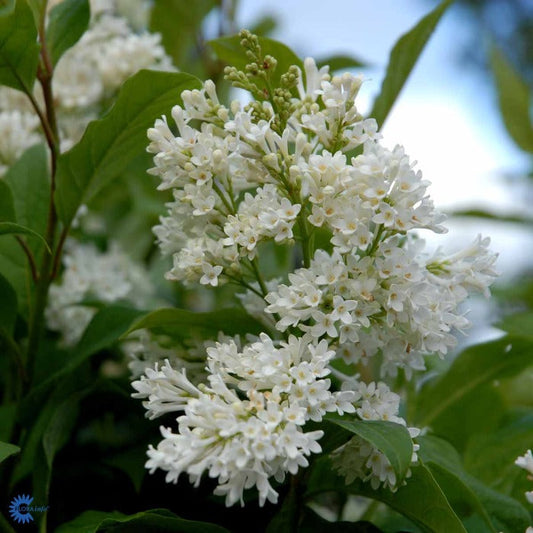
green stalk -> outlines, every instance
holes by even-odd
[[[257,257],[253,257],[255,258],[250,262],[256,278],[263,294],[262,293],[263,298],[268,292],[268,290],[259,269]]]
[[[50,250],[54,250],[55,235],[58,221],[54,202],[55,180],[59,150],[58,130],[52,88],[53,67],[47,50],[45,32],[45,18],[43,14],[39,27],[39,40],[41,47],[41,63],[38,70],[38,78],[42,88],[45,102],[46,116],[38,110],[38,106],[34,105],[41,121],[50,151],[51,159],[51,190],[46,233],[45,238]],[[60,249],[56,251],[56,257],[45,250],[37,278],[35,304],[30,315],[27,351],[27,364],[28,386],[30,386],[33,378],[39,343],[44,326],[44,312],[46,307],[49,287],[52,279],[51,275],[53,267],[59,260]],[[43,13],[47,12],[44,6]]]

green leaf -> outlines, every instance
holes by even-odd
[[[511,335],[528,339],[533,342],[533,311],[525,311],[527,312],[518,313],[505,317],[503,320],[496,324],[496,326]]]
[[[86,390],[80,392],[74,393],[63,402],[57,406],[42,437],[43,447],[48,466],[51,470],[55,454],[65,445],[69,438],[77,418],[79,409],[79,401],[87,392]]]
[[[225,528],[211,523],[186,520],[178,517],[166,509],[154,509],[127,516],[116,512],[110,513],[104,513],[97,511],[89,511],[85,512],[72,521],[65,524],[56,529],[56,533],[91,533],[100,532],[117,533],[121,532],[128,533],[143,533],[150,531],[161,533],[230,533]]]
[[[45,234],[50,197],[50,181],[47,151],[44,145],[40,144],[29,148],[23,154],[9,169],[4,177],[4,181],[10,186],[13,195],[14,211],[17,217],[10,221],[15,221],[41,234]]]
[[[297,529],[299,510],[300,512],[299,505],[298,496],[295,490],[289,490],[289,492],[284,499],[280,509],[274,516],[274,517],[269,523],[266,529],[265,533],[277,533],[281,531],[296,531]]]
[[[62,378],[72,373],[93,354],[113,344],[127,331],[133,320],[139,317],[143,312],[134,309],[117,306],[109,306],[99,311],[92,319],[75,349],[68,363],[34,388],[28,396],[24,399],[21,409],[26,414],[34,412],[39,409],[42,402],[52,387]]]
[[[60,373],[62,374],[67,373],[78,366],[91,355],[111,345],[118,340],[132,322],[143,313],[138,310],[130,308],[117,306],[109,306],[99,311],[92,319],[75,349],[75,355],[70,362]]]
[[[15,325],[18,306],[16,293],[12,286],[4,276],[0,274],[0,328],[5,331],[10,335],[12,334]]]
[[[411,464],[413,449],[412,440],[406,428],[402,425],[387,421],[373,421],[351,420],[336,414],[327,414],[325,419],[362,438],[367,441],[384,454],[389,461],[396,475],[397,483],[401,485]]]
[[[123,336],[124,337],[137,330],[142,329],[158,330],[179,338],[187,337],[196,333],[206,333],[216,335],[220,330],[229,335],[252,333],[257,335],[264,330],[263,326],[244,311],[238,308],[230,309],[223,309],[211,312],[198,313],[176,308],[164,308],[149,313],[133,323]]]
[[[512,479],[512,474],[517,468],[514,462],[518,456],[522,455],[533,444],[533,413],[528,413],[507,423],[491,434],[478,434],[469,443],[464,455],[465,469],[482,481],[490,485],[496,484],[505,486],[507,480]]]
[[[17,409],[17,403],[5,403],[2,405],[0,405],[0,440],[9,440],[11,433],[13,427],[16,419]]]
[[[0,441],[0,463],[2,462],[9,457],[20,452],[20,448],[17,446],[9,443],[3,442]]]
[[[301,60],[292,50],[282,43],[275,40],[264,37],[259,37],[259,41],[263,55],[271,55],[278,61],[275,73],[273,75],[273,80],[275,85],[279,80],[281,75],[286,72],[291,65],[297,65],[303,70],[303,64]],[[224,37],[212,40],[207,43],[212,49],[218,58],[228,64],[236,67],[240,70],[244,70],[246,64],[250,61],[240,43],[241,39],[238,35],[228,37]]]
[[[446,436],[447,440],[460,452],[464,451],[469,441],[477,435],[489,433],[497,429],[507,410],[507,406],[502,397],[501,388],[493,383],[485,383],[460,398],[451,409],[446,410],[432,422],[433,433]],[[486,408],[490,404],[490,411]]]
[[[329,522],[310,509],[305,509],[303,521],[298,529],[298,533],[379,533],[384,533],[383,531],[368,521],[358,521],[356,522],[342,521]],[[278,529],[276,533],[283,531],[291,531],[286,529]]]
[[[36,397],[35,392],[36,388],[32,389],[29,395],[20,402],[17,418],[18,423],[27,429],[20,460],[17,465],[14,475],[14,482],[17,482],[31,474],[38,479],[38,484],[34,486],[34,490],[46,496],[51,475],[49,464],[50,452],[54,453],[63,445],[66,432],[59,431],[61,424],[61,412],[65,413],[67,409],[65,406],[61,407],[65,402],[76,402],[93,390],[94,380],[87,369],[83,368],[72,372],[53,383],[58,385],[53,388],[47,387],[43,394]],[[48,458],[43,441],[43,436],[48,432],[47,440]],[[59,418],[55,415],[61,406]],[[36,492],[35,499],[39,498]]]
[[[496,84],[500,109],[501,114],[508,133],[519,147],[528,152],[533,152],[533,128],[531,120],[530,111],[531,92],[527,84],[519,75],[503,54],[497,47],[493,46],[491,52],[491,63]]]
[[[47,250],[51,253],[50,249],[44,238],[38,233],[31,229],[16,223],[10,222],[0,222],[0,235],[15,234],[26,234],[33,237],[38,238],[41,243],[45,246]]]
[[[327,57],[317,60],[316,61],[318,67],[329,65],[330,68],[329,71],[332,72],[351,69],[355,68],[368,67],[368,64],[352,56],[340,54],[336,55],[328,56]]]
[[[26,0],[32,12],[36,28],[38,28],[39,24],[44,12],[46,4],[47,4],[48,0]]]
[[[63,53],[75,44],[81,37],[88,27],[90,18],[90,9],[88,0],[62,0],[64,1],[57,5],[50,11],[47,32],[47,42],[52,64],[56,65]]]
[[[31,305],[32,291],[33,287],[30,267],[27,258],[18,242],[10,235],[0,236],[0,271],[10,283],[17,293],[19,310],[22,316],[27,317],[29,309]]]
[[[0,17],[0,84],[8,86],[28,93],[32,92],[36,76],[39,57],[39,46],[37,42],[37,32],[32,11],[25,0],[17,0],[14,11],[8,15]]]
[[[448,211],[447,214],[454,217],[472,217],[493,220],[498,222],[515,223],[520,224],[533,225],[533,218],[528,216],[522,216],[510,212],[498,213],[476,208],[472,208],[468,209],[456,209],[452,211]]]
[[[382,126],[424,48],[440,19],[453,0],[445,0],[423,18],[409,31],[402,36],[394,46],[391,52],[387,69],[380,93],[375,101],[369,116],[375,118],[379,126]]]
[[[495,533],[499,531],[522,531],[527,528],[529,520],[528,512],[516,501],[491,489],[469,474],[463,468],[459,454],[448,442],[433,436],[419,437],[420,448],[419,455],[431,471],[443,489],[452,506],[466,516],[473,512],[478,513],[485,525],[484,531],[491,531]]]
[[[107,519],[121,519],[128,516],[124,514],[116,511],[111,512],[99,511],[85,511],[74,519],[73,520],[63,524],[56,529],[56,533],[94,533],[102,522]]]
[[[137,493],[141,491],[141,486],[147,471],[142,460],[138,459],[145,456],[147,446],[143,444],[142,446],[137,446],[118,453],[106,458],[104,462],[109,465],[122,471],[129,477]]]
[[[307,486],[306,498],[324,492],[341,492],[363,496],[383,502],[418,525],[424,532],[431,533],[439,532],[454,533],[466,533],[466,530],[452,508],[432,474],[423,464],[412,468],[412,475],[407,479],[407,483],[395,492],[382,488],[376,490],[372,489],[369,483],[359,481],[346,485],[344,479],[335,473],[329,458],[324,457],[315,462]]]
[[[145,150],[147,143],[146,131],[160,116],[170,112],[172,106],[181,102],[180,93],[186,89],[201,88],[201,82],[188,74],[142,70],[124,83],[114,105],[104,118],[90,123],[79,143],[70,150],[60,156],[58,163],[55,201],[59,218],[66,226],[70,224],[80,205],[87,202],[124,170],[132,159]]]
[[[181,67],[186,59],[191,47],[196,46],[196,37],[200,31],[202,22],[206,16],[216,5],[215,0],[196,0],[192,2],[188,0],[159,0],[152,6],[150,22],[150,31],[162,34],[162,43],[167,53],[173,58],[174,64]]]
[[[13,193],[10,186],[3,178],[0,182],[0,222],[16,222],[16,217],[14,203]]]
[[[436,419],[444,414],[447,410],[454,409],[465,396],[492,380],[514,375],[533,363],[531,355],[533,347],[531,340],[527,340],[516,337],[506,337],[498,340],[469,347],[457,357],[447,372],[434,383],[429,384],[421,390],[417,398],[415,417],[416,421],[419,426],[431,425]]]
[[[0,3],[0,17],[8,15],[12,13],[15,7],[16,0],[1,0]]]
[[[250,32],[259,36],[267,36],[273,32],[278,26],[278,19],[269,14],[263,16],[259,19],[254,22],[249,28]]]
[[[16,234],[20,228],[15,224],[17,219],[16,208],[17,203],[14,197],[11,187],[7,180],[9,172],[4,179],[0,180],[0,272],[8,281],[17,293],[19,310],[23,316],[26,316],[30,305],[30,297],[33,286],[31,282],[31,271],[27,258],[20,245],[16,240],[12,238],[12,234]],[[37,244],[36,240],[32,238],[32,244]],[[43,244],[38,244],[41,248]]]

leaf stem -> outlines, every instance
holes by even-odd
[[[54,257],[52,270],[51,275],[51,280],[54,280],[58,274],[61,256],[65,241],[68,235],[69,228],[65,227],[62,231],[59,240],[55,253]]]
[[[41,49],[41,64],[38,70],[38,78],[43,90],[46,110],[46,116],[38,112],[47,140],[51,156],[51,190],[46,233],[45,238],[50,250],[54,250],[54,245],[57,223],[57,215],[54,202],[55,180],[59,150],[58,132],[52,88],[52,81],[53,69],[46,45],[45,26],[46,5],[43,10],[38,32]],[[31,386],[39,343],[44,324],[44,314],[46,306],[49,288],[52,278],[53,265],[58,263],[61,250],[58,246],[55,256],[46,250],[44,252],[38,275],[36,286],[35,304],[30,314],[27,353],[27,364],[28,386]]]
[[[253,270],[260,287],[263,294],[262,293],[263,298],[268,292],[268,290],[261,274],[259,268],[257,257],[254,257],[254,259],[250,261]]]
[[[32,278],[34,282],[38,281],[39,277],[35,260],[33,253],[24,240],[19,236],[15,234],[15,238],[19,244],[22,248],[28,260],[30,266]]]

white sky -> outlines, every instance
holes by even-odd
[[[471,29],[452,8],[441,21],[402,92],[382,131],[385,145],[402,144],[428,180],[432,182],[430,192],[437,206],[443,209],[473,206],[506,211],[526,211],[527,205],[518,205],[520,196],[515,188],[503,179],[503,173],[519,172],[527,167],[527,159],[508,138],[495,107],[496,99],[483,80],[472,70],[459,64],[457,58],[461,46]],[[241,0],[238,21],[239,27],[250,27],[260,15],[271,13],[279,20],[279,27],[273,37],[284,42],[302,57],[322,58],[335,53],[347,53],[363,59],[374,67],[364,72],[367,79],[360,93],[360,110],[366,111],[380,87],[390,50],[397,39],[431,9],[432,3],[422,0],[347,0]],[[491,224],[476,219],[449,223],[450,231],[444,245],[456,246],[480,233],[492,235],[494,249],[500,252],[499,270],[508,275],[516,273],[526,258],[523,254],[533,246],[533,235],[523,231],[510,231],[514,226]]]

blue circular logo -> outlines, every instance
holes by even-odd
[[[34,499],[28,495],[19,495],[14,498],[11,503],[9,508],[9,512],[11,516],[16,522],[21,523],[28,523],[33,520],[33,516],[30,513],[28,508]]]

